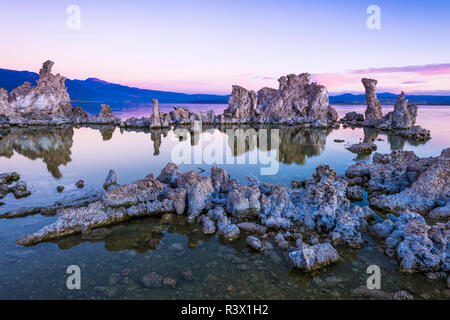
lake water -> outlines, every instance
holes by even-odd
[[[419,299],[450,299],[450,293],[442,281],[430,281],[422,274],[407,275],[399,272],[396,261],[386,257],[376,249],[376,243],[366,234],[366,245],[360,250],[340,248],[344,260],[321,271],[305,274],[292,268],[285,253],[277,248],[269,253],[255,254],[246,248],[244,233],[234,244],[226,244],[215,236],[204,236],[198,226],[187,224],[184,217],[136,219],[110,227],[106,239],[84,238],[80,235],[65,238],[55,242],[43,243],[27,248],[14,244],[19,237],[31,233],[52,222],[55,218],[36,215],[24,218],[0,219],[0,299],[219,299],[224,298],[247,299],[316,299],[359,298],[352,294],[352,290],[366,283],[368,265],[378,264],[382,271],[382,290],[388,292],[406,290]],[[258,146],[242,150],[231,150],[225,131],[217,129],[201,134],[198,142],[192,144],[190,139],[181,143],[172,131],[137,132],[121,130],[117,128],[66,128],[53,129],[13,129],[0,131],[0,172],[17,171],[32,192],[31,196],[17,200],[11,194],[1,200],[0,213],[24,206],[48,205],[66,195],[80,193],[87,188],[100,188],[110,168],[117,172],[119,184],[128,183],[151,173],[157,175],[164,166],[173,159],[173,149],[182,144],[193,152],[201,152],[212,145],[219,146],[236,161],[248,159],[258,151]],[[412,142],[400,137],[387,135],[372,129],[346,128],[324,130],[289,128],[279,128],[280,148],[274,155],[278,169],[275,175],[262,175],[260,164],[220,164],[231,176],[241,182],[245,182],[248,175],[255,176],[261,181],[289,185],[292,179],[309,178],[318,164],[327,163],[341,175],[355,160],[355,155],[345,149],[346,145],[366,140],[374,141],[380,153],[388,153],[395,149],[412,150],[421,157],[436,156],[445,148],[450,146],[450,107],[426,106],[419,108],[417,124],[431,130],[432,139],[425,143]],[[177,279],[176,289],[150,289],[142,286],[142,276],[151,272]],[[70,265],[78,265],[81,269],[82,290],[68,290],[66,268]],[[151,105],[138,105],[126,109],[112,108],[121,118],[148,116],[151,112]],[[203,169],[207,175],[212,164],[179,165],[181,171]],[[350,111],[364,112],[365,106],[335,106],[340,116]],[[214,109],[219,114],[226,105],[185,105],[194,110]],[[75,182],[82,178],[87,184],[84,190],[76,189]],[[194,279],[188,282],[180,275],[187,270],[191,271]],[[168,248],[175,243],[182,243],[183,251],[173,251]],[[61,195],[55,191],[58,185],[66,186]],[[336,143],[334,139],[344,139],[345,143]],[[385,106],[384,113],[390,111],[393,107]],[[161,104],[162,110],[168,110],[168,105]]]

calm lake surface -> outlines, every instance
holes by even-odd
[[[361,250],[341,249],[342,261],[318,272],[306,274],[292,268],[286,254],[277,248],[269,253],[255,254],[246,248],[244,232],[234,244],[226,244],[215,236],[203,236],[200,226],[187,224],[184,217],[137,219],[113,226],[105,239],[84,238],[80,235],[66,238],[56,242],[43,243],[27,248],[14,244],[18,238],[53,222],[55,218],[36,215],[24,218],[0,219],[0,299],[240,299],[330,299],[359,298],[352,294],[352,290],[366,283],[368,265],[378,264],[382,271],[382,290],[388,292],[405,290],[413,294],[416,299],[450,299],[450,292],[442,281],[431,281],[421,274],[408,275],[400,273],[396,261],[388,258],[379,252],[373,240],[365,234],[367,242]],[[84,193],[87,188],[101,188],[109,169],[115,169],[120,184],[128,183],[152,173],[156,175],[172,158],[173,148],[182,143],[193,152],[201,152],[210,145],[221,146],[224,154],[229,152],[236,161],[246,159],[258,151],[256,147],[238,151],[230,149],[225,132],[216,129],[202,134],[198,142],[192,146],[190,139],[180,142],[172,131],[134,132],[111,128],[67,128],[53,129],[14,129],[0,131],[0,172],[17,171],[32,192],[31,196],[17,201],[11,194],[1,200],[0,213],[21,207],[51,204],[67,195]],[[355,161],[356,155],[344,149],[347,145],[367,140],[374,141],[380,153],[388,153],[395,149],[412,150],[420,157],[438,156],[443,148],[450,147],[450,107],[426,106],[419,108],[417,124],[431,130],[432,139],[425,143],[412,142],[396,136],[389,136],[371,129],[353,128],[326,130],[302,130],[297,128],[279,129],[280,147],[275,156],[278,172],[274,175],[261,175],[259,164],[219,164],[234,178],[244,183],[248,175],[255,175],[260,181],[290,185],[290,180],[308,178],[320,163],[330,164],[340,175]],[[179,285],[174,289],[150,289],[143,286],[141,278],[151,272],[176,279]],[[124,109],[112,108],[121,118],[148,116],[151,112],[151,105],[139,105]],[[81,290],[68,290],[66,268],[71,265],[78,265],[81,269]],[[364,112],[365,106],[335,106],[340,117],[351,111]],[[219,114],[226,105],[185,105],[194,110],[214,110]],[[192,165],[179,165],[181,171],[205,169],[208,175],[211,164],[204,163]],[[193,273],[193,281],[184,280],[181,273],[188,270]],[[85,189],[76,189],[75,182],[82,178],[86,183]],[[176,242],[184,248],[178,251],[169,249]],[[56,190],[58,184],[66,187],[60,195]],[[384,113],[392,110],[392,106],[383,106]],[[345,143],[335,143],[334,139],[344,139]],[[169,106],[162,104],[162,111],[168,111]]]

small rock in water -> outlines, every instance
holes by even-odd
[[[30,195],[31,193],[27,188],[26,182],[20,181],[10,188],[10,191],[15,195],[13,196],[17,199],[26,197]]]
[[[399,291],[395,293],[394,292],[392,300],[412,300],[414,299],[412,295],[405,291]]]
[[[9,184],[13,182],[17,181],[20,179],[20,175],[16,172],[7,172],[9,173],[4,173],[0,174],[0,184]]]
[[[290,257],[293,263],[297,268],[310,272],[338,261],[340,257],[338,253],[331,244],[327,243],[317,244],[313,246],[310,246],[304,243],[303,242],[300,249],[296,251],[289,253],[289,257]]]
[[[438,280],[439,278],[437,274],[432,272],[430,272],[426,273],[426,275],[427,279],[432,280]]]
[[[252,236],[248,236],[247,239],[247,245],[251,247],[253,249],[258,251],[262,251],[264,247],[261,241],[261,240],[256,237]]]
[[[285,239],[282,233],[278,233],[275,237],[274,240],[278,247],[280,247],[282,249],[287,249],[289,246],[289,244]]]
[[[342,143],[346,141],[342,139],[334,139],[334,142],[338,143]]]
[[[246,264],[239,264],[238,266],[237,264],[237,269],[241,271],[245,271],[249,270],[249,266]]]
[[[171,288],[175,289],[177,285],[177,281],[175,279],[168,277],[167,277],[163,279],[163,283],[164,287]]]
[[[214,222],[207,216],[203,216],[202,219],[203,229],[203,233],[209,235],[209,234],[213,234],[216,232],[216,228]]]
[[[57,186],[57,188],[56,188],[58,193],[60,193],[66,188],[64,186],[60,185],[61,186]]]
[[[229,292],[232,292],[236,291],[234,287],[231,285],[230,284],[227,288],[228,293]]]
[[[163,277],[159,275],[158,275],[154,272],[152,272],[143,276],[142,281],[146,287],[153,288],[159,288],[163,286]]]
[[[82,188],[85,186],[85,182],[82,180],[78,180],[80,181],[77,181],[75,185],[76,185],[76,187],[81,189]]]
[[[167,214],[163,214],[161,218],[161,224],[172,224],[175,220],[175,216],[174,214],[166,213]]]
[[[267,228],[261,225],[257,224],[253,222],[240,222],[242,223],[238,223],[237,226],[238,228],[251,233],[254,233],[262,235],[266,233],[267,229]]]
[[[191,281],[195,278],[194,277],[191,270],[187,270],[182,272],[182,276],[184,280]]]
[[[183,250],[184,249],[181,243],[176,243],[172,245],[169,248],[169,250],[174,251],[178,251],[178,252]]]
[[[354,144],[348,147],[346,147],[346,149],[354,153],[359,154],[370,154],[372,151],[377,150],[377,146],[375,144],[371,143],[360,143],[358,144]]]

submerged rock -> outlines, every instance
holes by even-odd
[[[413,296],[407,292],[405,291],[399,291],[395,293],[394,292],[392,299],[395,300],[414,300]]]
[[[367,298],[379,300],[413,300],[413,296],[408,293],[405,291],[399,291],[394,293],[388,292],[386,292],[380,289],[369,289],[364,285],[352,290],[351,289],[352,294],[359,297],[363,298]]]
[[[305,243],[301,243],[299,250],[289,253],[289,256],[295,267],[305,271],[310,272],[315,270],[326,266],[336,262],[341,258],[338,253],[331,244],[327,243],[318,244],[313,246],[310,246]]]
[[[164,287],[171,288],[171,289],[175,289],[177,285],[177,280],[173,278],[169,277],[167,277],[163,279],[163,283]]]
[[[248,236],[246,241],[248,246],[257,251],[262,251],[264,248],[263,244],[259,238],[252,236]]]
[[[203,216],[202,219],[203,229],[203,233],[208,235],[213,234],[216,232],[216,228],[214,222],[207,216]]]
[[[346,147],[346,149],[354,153],[359,154],[369,154],[376,150],[377,148],[377,146],[373,143],[361,143],[357,144],[354,144],[348,147]]]
[[[145,286],[149,288],[159,288],[163,287],[163,282],[164,278],[154,272],[152,272],[143,276],[142,281]]]
[[[0,218],[14,218],[23,217],[39,213],[45,216],[50,216],[55,214],[59,209],[73,207],[79,207],[88,205],[88,204],[99,200],[103,195],[103,190],[91,190],[81,195],[73,195],[65,197],[61,201],[56,201],[53,205],[40,207],[25,207],[13,210],[0,214]]]

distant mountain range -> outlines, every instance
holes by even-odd
[[[107,82],[96,78],[89,78],[85,80],[73,80],[67,79],[65,83],[68,89],[68,93],[73,101],[100,101],[109,104],[115,104],[119,103],[123,104],[134,103],[151,103],[153,99],[158,99],[160,103],[184,103],[207,104],[218,104],[227,103],[228,99],[228,95],[196,94],[188,94],[135,88]],[[37,73],[25,71],[17,71],[4,69],[0,69],[0,88],[5,88],[8,92],[27,81],[34,85],[39,78]]]
[[[113,105],[122,104],[127,104],[150,103],[152,99],[158,99],[160,103],[181,103],[204,104],[226,104],[228,100],[229,95],[195,94],[188,94],[135,88],[107,82],[96,78],[89,78],[85,80],[66,80],[66,84],[70,96],[74,103],[78,101],[84,102],[89,101],[93,101],[105,103]],[[5,88],[8,92],[27,81],[34,85],[39,77],[37,73],[25,71],[19,71],[4,69],[0,69],[0,88]],[[450,105],[450,96],[416,95],[406,95],[407,98],[411,104],[428,105]],[[366,104],[365,94],[353,94],[347,93],[339,95],[330,96],[330,104]],[[391,93],[379,93],[377,96],[382,104],[394,104],[399,96]]]

